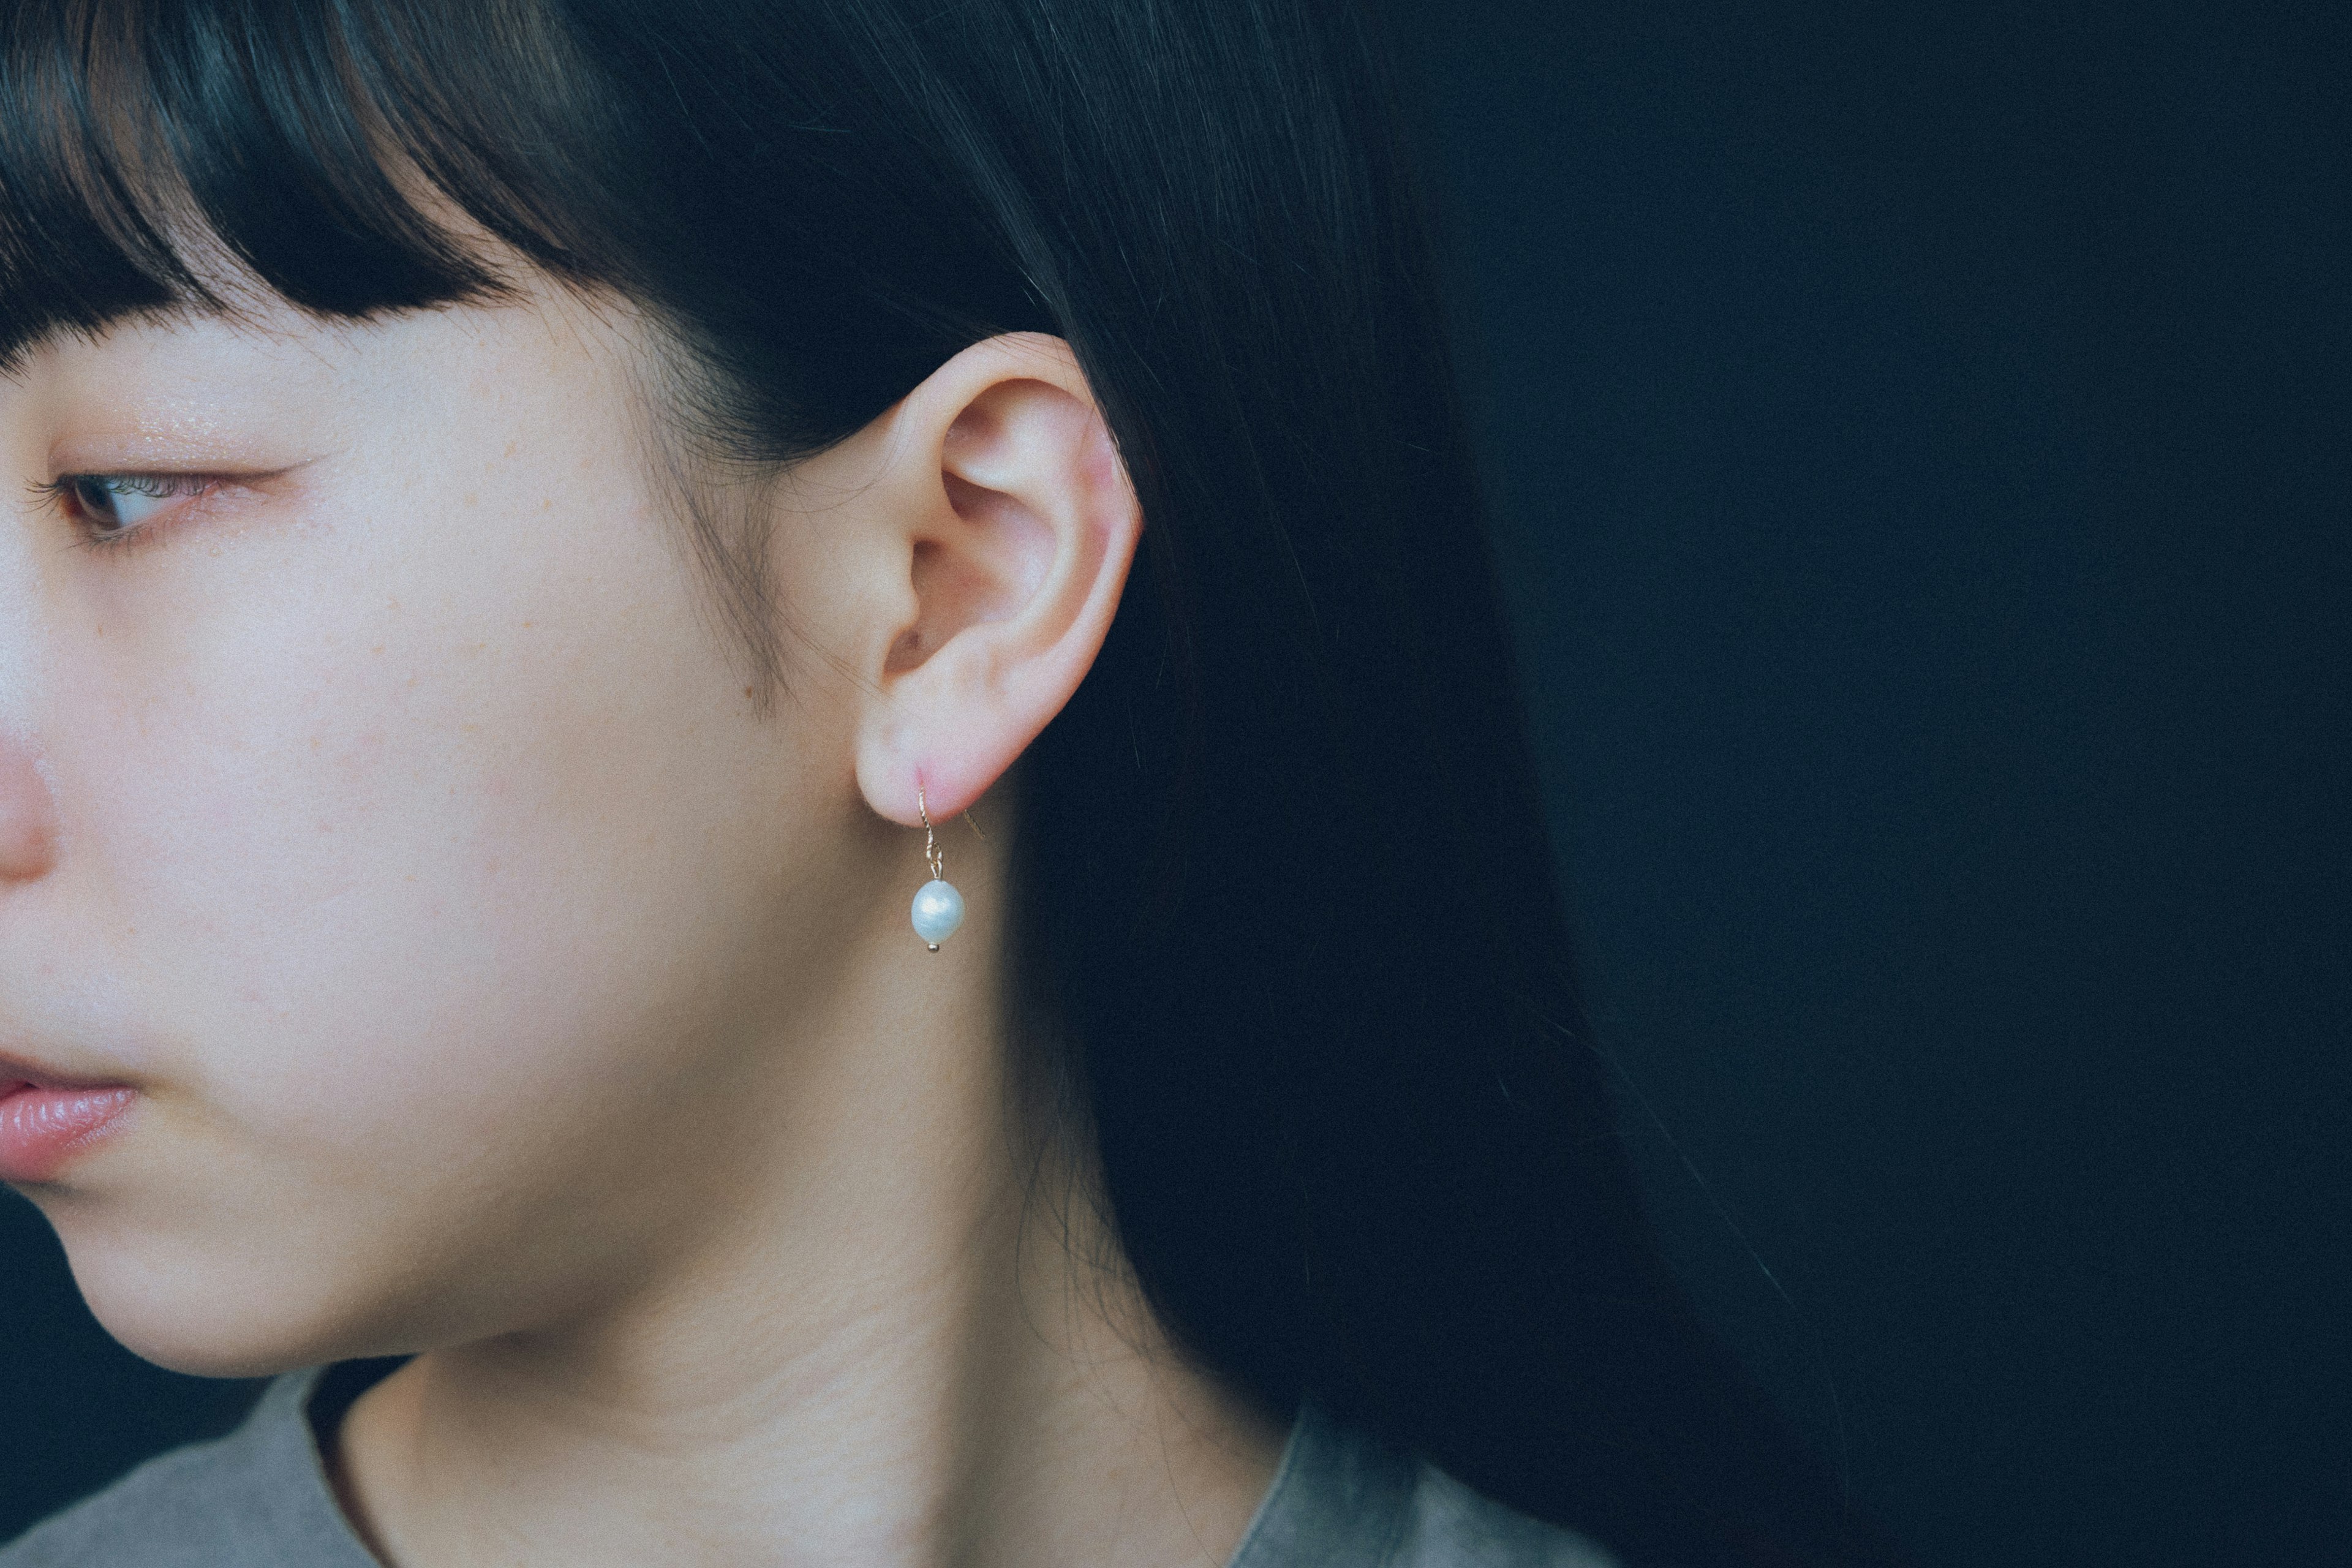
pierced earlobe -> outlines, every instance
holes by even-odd
[[[964,902],[959,890],[943,879],[943,856],[937,845],[934,830],[929,821],[922,786],[919,784],[919,811],[926,835],[925,855],[932,879],[918,890],[912,902],[911,916],[914,930],[931,952],[939,952],[940,944],[959,928],[964,917]]]

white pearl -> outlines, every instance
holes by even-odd
[[[959,928],[964,917],[964,902],[959,891],[947,881],[935,879],[925,884],[915,895],[911,910],[913,928],[932,952]]]

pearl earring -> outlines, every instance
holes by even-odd
[[[913,928],[932,953],[939,952],[940,944],[959,928],[964,917],[964,902],[958,889],[943,879],[943,857],[937,845],[922,787],[919,783],[919,811],[926,834],[925,856],[932,877],[915,895],[911,913]]]

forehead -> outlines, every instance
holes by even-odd
[[[25,347],[0,389],[0,406],[13,438],[49,443],[53,466],[103,456],[107,464],[182,456],[192,440],[226,461],[272,428],[296,419],[312,425],[349,402],[366,353],[361,339],[347,328],[303,321],[297,313],[265,321],[192,306],[132,314],[96,330],[57,331]]]
[[[272,463],[295,446],[307,452],[446,444],[488,427],[566,422],[619,432],[646,432],[646,357],[633,319],[599,310],[557,287],[503,304],[393,312],[365,322],[325,321],[282,304],[260,316],[190,307],[144,312],[95,331],[55,332],[32,347],[0,388],[0,434],[23,462],[59,471],[115,468],[152,458],[163,465]]]
[[[193,241],[174,241],[169,263],[177,276],[168,280],[130,277],[127,268],[99,260],[83,278],[73,278],[72,258],[58,256],[37,268],[8,267],[0,286],[0,374],[17,375],[39,361],[93,352],[121,353],[127,347],[190,339],[254,351],[322,344],[393,316],[467,298],[507,299],[519,292],[503,284],[475,296],[372,301],[339,311],[305,308],[240,266],[221,257],[219,241],[204,235]]]
[[[289,373],[355,363],[402,349],[422,350],[428,339],[443,349],[520,331],[581,342],[638,346],[646,337],[641,311],[612,293],[536,275],[525,266],[488,298],[377,309],[358,316],[328,314],[297,305],[247,278],[215,284],[204,298],[120,308],[91,322],[50,321],[17,345],[4,370],[18,381],[99,360],[115,367],[135,361],[226,369],[245,365],[278,367]]]

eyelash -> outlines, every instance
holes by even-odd
[[[160,500],[180,496],[201,497],[223,482],[219,476],[173,473],[76,473],[32,485],[35,491],[75,525],[79,537],[75,547],[106,551],[126,551],[150,542],[171,526],[172,518],[125,526],[113,532],[101,532],[76,494],[83,485],[102,481],[109,482],[123,492]]]

